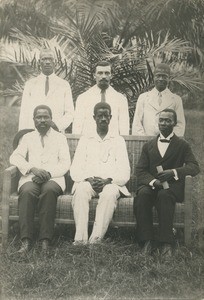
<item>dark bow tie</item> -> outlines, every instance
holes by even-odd
[[[159,141],[163,143],[170,143],[170,140],[166,139],[160,139]]]

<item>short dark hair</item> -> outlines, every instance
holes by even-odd
[[[159,113],[166,112],[168,112],[173,114],[174,118],[175,124],[177,124],[177,115],[175,111],[175,110],[168,108],[167,108],[163,110]]]
[[[100,102],[98,103],[94,106],[94,115],[96,115],[97,111],[100,109],[108,109],[111,115],[111,107],[108,103],[104,102]]]
[[[52,112],[49,106],[45,105],[39,105],[36,107],[35,108],[33,112],[33,117],[35,117],[35,114],[36,116],[38,110],[41,109],[46,109],[49,113],[49,114],[52,119]]]
[[[94,71],[96,72],[96,68],[99,66],[108,66],[112,67],[111,63],[109,61],[103,60],[101,61],[100,61],[96,63]]]

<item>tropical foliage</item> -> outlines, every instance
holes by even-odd
[[[31,1],[19,0],[17,1],[7,1],[2,5],[0,13],[3,17],[0,35],[2,39],[1,58],[16,67],[18,72],[18,82],[11,90],[21,94],[23,87],[23,83],[27,78],[39,71],[38,62],[39,48],[44,47],[50,47],[55,50],[57,62],[56,73],[69,81],[72,87],[74,99],[82,92],[93,84],[93,69],[96,62],[102,59],[109,59],[113,65],[113,75],[112,84],[119,91],[126,94],[129,100],[130,112],[134,108],[136,99],[140,93],[152,87],[153,81],[152,71],[155,63],[162,61],[170,64],[172,68],[172,82],[177,83],[174,87],[180,85],[192,91],[202,87],[200,76],[198,69],[202,71],[202,42],[198,40],[203,20],[201,16],[203,1],[201,7],[197,7],[193,1],[188,0],[188,8],[182,9],[184,5],[184,0],[170,0],[166,1],[158,0],[151,1],[133,0],[123,1],[109,0],[55,0],[47,1],[37,0]],[[23,74],[22,70],[24,65],[29,66]],[[191,17],[186,18],[187,14]],[[196,27],[197,31],[192,30]]]

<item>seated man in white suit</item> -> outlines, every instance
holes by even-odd
[[[51,128],[52,116],[52,110],[47,106],[41,105],[34,108],[33,117],[35,125],[35,130],[24,135],[10,158],[10,163],[16,166],[22,175],[20,179],[18,187],[19,195],[19,216],[20,234],[22,242],[22,246],[18,253],[25,255],[31,248],[34,235],[34,224],[35,210],[38,210],[40,227],[39,232],[39,239],[42,243],[42,250],[45,252],[49,251],[49,245],[54,233],[54,224],[56,209],[57,197],[62,194],[65,189],[65,181],[64,176],[69,169],[70,165],[70,158],[69,149],[66,138],[63,134],[56,131]]]
[[[96,123],[95,133],[92,134],[91,132],[89,136],[82,136],[79,142],[70,171],[70,175],[74,181],[73,192],[74,192],[72,206],[73,206],[76,229],[74,244],[86,244],[88,241],[88,228],[89,202],[93,196],[99,195],[98,204],[96,210],[96,215],[92,233],[89,239],[89,243],[95,243],[100,241],[104,236],[111,220],[115,209],[117,205],[117,200],[120,196],[120,194],[129,195],[129,193],[125,185],[130,177],[130,169],[126,145],[123,137],[109,133],[109,123],[111,119],[111,108],[109,104],[101,102],[94,107],[94,115],[93,117]]]

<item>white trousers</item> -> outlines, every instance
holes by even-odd
[[[105,234],[112,219],[114,211],[117,205],[117,200],[120,196],[120,192],[119,187],[115,184],[109,184],[104,187],[102,192],[99,194],[99,198],[98,203],[96,209],[96,213],[95,220],[93,228],[92,233],[89,239],[90,242],[94,242],[94,240],[101,239],[103,238]],[[88,229],[89,207],[89,203],[90,199],[98,194],[92,189],[90,182],[81,182],[76,185],[76,189],[73,196],[72,205],[74,213],[75,225],[76,226],[75,241],[78,241],[86,243],[88,240]]]

